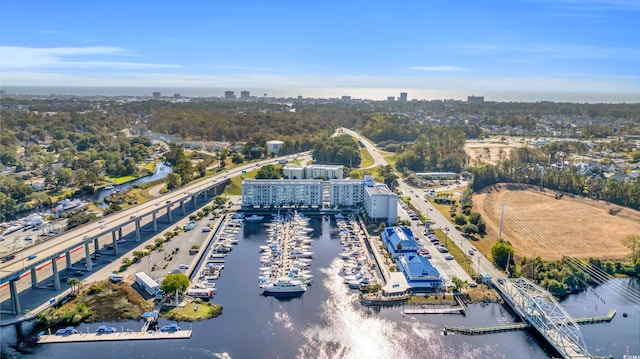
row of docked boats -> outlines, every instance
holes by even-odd
[[[292,212],[283,217],[277,216],[271,222],[266,223],[268,236],[265,244],[259,247],[260,253],[259,286],[263,291],[263,295],[283,297],[293,297],[302,295],[314,279],[309,269],[313,254],[311,247],[312,242],[311,235],[313,231],[309,226],[309,219],[296,212]]]
[[[193,286],[186,294],[200,298],[211,297],[216,289],[216,281],[220,276],[225,264],[225,258],[228,254],[238,242],[237,235],[242,226],[242,220],[232,219],[227,222],[222,230],[218,232],[213,242],[211,251],[208,253],[205,264],[200,270],[198,277]]]
[[[375,278],[371,272],[371,267],[363,238],[364,234],[357,221],[348,219],[336,219],[340,239],[343,249],[339,256],[343,261],[340,273],[345,283],[352,289],[360,289],[369,284],[373,283]]]

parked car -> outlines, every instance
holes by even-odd
[[[175,322],[174,324],[166,325],[161,327],[160,331],[163,332],[172,332],[181,330],[181,329]]]
[[[469,250],[469,255],[474,255],[475,251],[472,249]]]
[[[474,282],[470,282],[469,285],[469,287],[473,288],[477,287],[477,283]]]
[[[455,258],[451,255],[446,255],[445,258],[447,260],[452,260]]]
[[[103,333],[107,334],[109,333],[113,333],[117,332],[117,329],[114,327],[110,327],[102,325],[103,326],[99,326],[97,330],[97,333]]]
[[[65,327],[67,328],[58,329],[55,334],[58,335],[66,335],[75,334],[78,332],[73,328],[75,327]]]

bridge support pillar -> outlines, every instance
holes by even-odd
[[[197,198],[198,194],[195,194],[192,198],[194,205],[194,207],[197,207]]]
[[[122,227],[121,227],[119,228],[118,229],[118,239],[122,239],[123,236],[122,231]]]
[[[140,232],[140,220],[136,220],[135,222],[136,240],[137,241],[139,241],[141,239]]]
[[[97,237],[94,240],[94,252],[99,252],[99,241]]]
[[[204,190],[203,193],[204,201],[206,202],[208,199],[208,190]]]
[[[37,278],[37,273],[36,268],[31,268],[30,272],[31,280],[31,284],[32,288],[36,288],[37,286],[38,281]]]
[[[172,216],[171,207],[167,207],[167,214],[169,222],[170,223],[172,223]]]
[[[116,233],[114,230],[112,233],[112,244],[114,249],[115,255],[118,255],[117,238]]]
[[[67,269],[71,269],[72,265],[71,258],[71,251],[66,251],[65,254],[66,263],[66,267]]]
[[[181,201],[180,202],[180,206],[182,210],[182,214],[185,215],[186,215],[186,208],[185,201],[183,200]]]
[[[16,284],[17,280],[11,280],[9,283],[12,308],[12,314],[18,314],[22,311],[21,310],[18,293],[16,286]]]
[[[158,230],[157,223],[157,212],[153,212],[152,214],[153,230],[155,232],[159,231]]]
[[[57,257],[53,257],[51,262],[52,266],[53,277],[54,283],[54,290],[59,291],[61,288],[61,284],[58,270],[57,265]]]
[[[93,270],[92,269],[92,265],[90,255],[90,250],[89,243],[85,243],[84,245],[85,249],[85,257],[86,269],[89,271]]]

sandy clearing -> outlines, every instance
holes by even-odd
[[[567,195],[558,200],[555,199],[556,191],[523,185],[509,184],[502,184],[486,188],[474,195],[474,211],[481,213],[487,224],[487,234],[478,247],[488,248],[498,236],[501,210],[504,204],[503,238],[514,244],[517,257],[527,257],[540,256],[545,260],[559,260],[563,254],[581,258],[622,259],[630,252],[620,241],[630,234],[640,234],[640,211],[624,208],[615,216],[609,214],[609,208],[621,208],[605,202]]]

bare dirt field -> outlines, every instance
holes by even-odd
[[[630,252],[620,241],[630,234],[640,234],[640,211],[624,208],[608,203],[565,194],[560,199],[556,199],[556,191],[531,186],[512,184],[501,184],[486,188],[473,196],[474,210],[481,213],[487,225],[487,236],[478,243],[479,250],[487,251],[498,236],[502,208],[504,204],[504,215],[502,237],[514,246],[517,258],[539,256],[546,260],[558,260],[565,254],[580,258],[624,259]],[[622,208],[615,216],[608,213],[611,208]]]
[[[512,141],[504,142],[496,140],[484,140],[482,141],[468,141],[465,145],[465,152],[469,155],[472,160],[476,160],[479,162],[494,164],[503,156],[508,159],[512,149],[524,146],[524,143]]]

